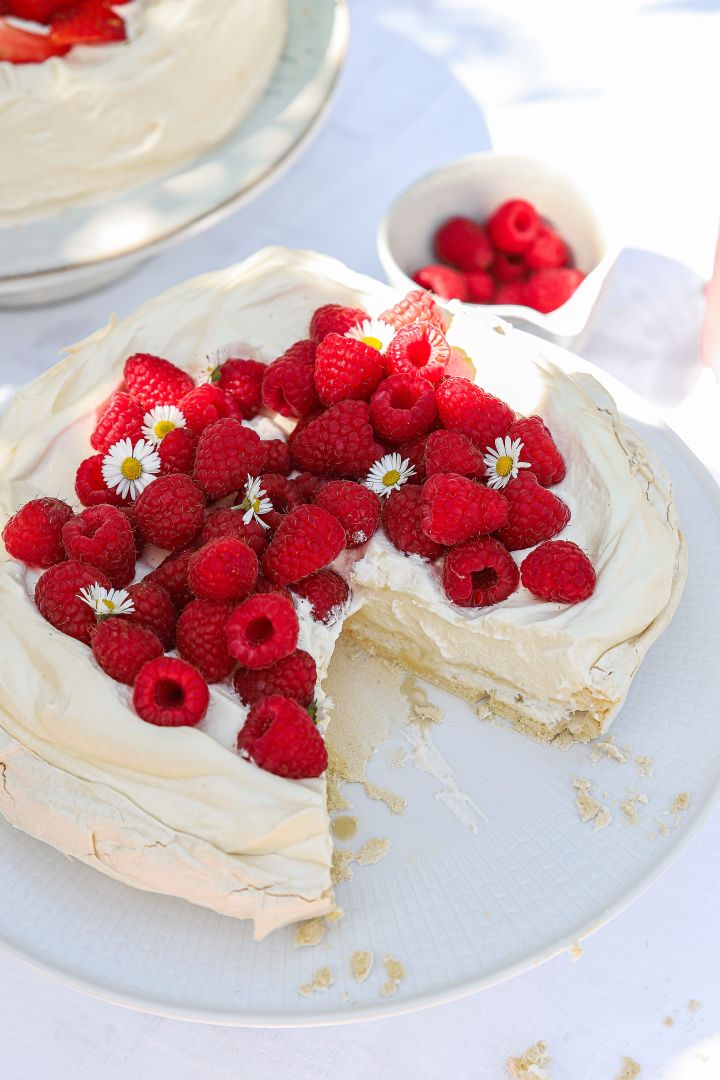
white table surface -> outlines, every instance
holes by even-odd
[[[357,269],[381,275],[375,251],[375,228],[390,198],[412,179],[449,158],[488,147],[540,153],[573,171],[598,200],[625,248],[583,353],[653,400],[718,478],[720,394],[715,378],[698,363],[703,281],[709,275],[717,227],[717,125],[709,123],[709,102],[716,101],[720,8],[714,0],[584,1],[352,0],[352,48],[338,98],[319,137],[287,175],[237,216],[162,256],[104,292],[63,306],[0,315],[0,398],[53,363],[60,348],[92,331],[113,311],[124,315],[144,299],[191,275],[234,262],[268,242],[310,247],[336,255]],[[544,1037],[553,1056],[553,1080],[616,1080],[625,1054],[640,1062],[642,1079],[715,1080],[720,1076],[720,808],[670,870],[627,912],[585,942],[584,956],[575,964],[565,955],[505,985],[456,1003],[375,1024],[300,1031],[253,1031],[196,1025],[142,1015],[83,996],[0,956],[0,1077],[4,1080],[157,1080],[261,1080],[352,1080],[382,1075],[397,1080],[501,1080],[505,1057]]]

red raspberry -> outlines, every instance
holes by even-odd
[[[140,531],[134,504],[131,503],[125,506],[118,507],[119,512],[124,516],[130,525],[133,534],[136,556],[140,555],[144,547],[144,539]]]
[[[492,244],[501,251],[510,254],[523,252],[534,239],[540,226],[540,220],[536,211],[530,203],[521,199],[514,199],[505,202],[492,214],[487,223],[487,231]]]
[[[148,354],[139,353],[127,358],[124,367],[124,379],[128,394],[147,411],[158,405],[177,405],[181,398],[193,388],[193,380],[189,375],[167,360]]]
[[[290,418],[299,419],[309,415],[320,405],[315,383],[314,368],[298,348],[299,343],[266,367],[262,387],[262,403],[268,409]]]
[[[500,542],[491,538],[481,538],[468,541],[453,548],[447,555],[443,570],[443,586],[446,594],[452,602],[464,607],[485,607],[501,602],[515,592],[518,586],[520,575],[514,560]]]
[[[530,470],[524,470],[502,489],[509,503],[508,524],[498,531],[498,539],[511,551],[529,547],[554,537],[566,526],[570,518],[570,510],[564,502],[548,490],[542,487]]]
[[[197,668],[208,684],[220,681],[228,676],[235,664],[235,660],[230,654],[227,647],[226,626],[234,607],[232,602],[215,601],[206,599],[195,599],[188,604],[180,615],[177,625],[177,648],[182,658]]]
[[[133,704],[136,711],[143,720],[161,726],[196,726],[205,716],[209,703],[209,689],[198,670],[182,660],[163,656],[149,661],[141,668],[135,680],[133,690]]]
[[[397,447],[397,452],[400,453],[401,459],[406,460],[414,467],[415,473],[410,476],[407,482],[413,484],[422,483],[426,478],[425,458],[426,448],[429,436],[425,435],[404,442]]]
[[[127,591],[134,604],[134,611],[125,617],[127,621],[143,626],[153,632],[159,639],[166,650],[172,648],[175,642],[176,612],[170,595],[166,589],[149,581],[147,577],[140,582],[129,587]]]
[[[245,511],[239,508],[227,508],[214,509],[207,515],[200,539],[202,544],[206,544],[210,541],[222,536],[235,538],[246,543],[259,556],[263,553],[269,540],[268,530],[253,518],[246,525],[243,520]]]
[[[489,273],[480,269],[479,271],[469,272],[465,274],[465,280],[469,302],[477,304],[489,304],[493,302],[495,290],[495,284],[493,279]]]
[[[525,282],[514,282],[500,285],[496,291],[494,301],[495,305],[506,305],[525,306]]]
[[[314,367],[317,347],[317,342],[309,338],[299,340],[289,347],[282,355],[285,358],[304,363]]]
[[[142,626],[128,622],[123,616],[102,618],[92,633],[91,644],[92,651],[98,664],[109,677],[124,684],[132,685],[141,667],[148,661],[163,654],[163,646],[154,633]]]
[[[296,701],[305,709],[313,703],[317,676],[316,664],[312,656],[303,650],[297,650],[290,655],[268,667],[258,670],[240,668],[235,672],[233,685],[241,700],[248,707],[273,694],[280,694]]]
[[[79,593],[81,589],[97,584],[105,588],[111,588],[110,580],[97,568],[72,560],[57,564],[44,571],[38,580],[35,589],[35,602],[42,616],[58,630],[85,643],[90,644],[91,632],[96,624],[96,615],[92,608],[80,598]]]
[[[353,327],[367,319],[368,315],[364,310],[336,304],[327,304],[317,309],[311,319],[309,332],[312,339],[316,342],[320,342],[331,333],[343,335]]]
[[[465,302],[468,298],[467,288],[464,276],[461,272],[444,265],[436,264],[429,264],[418,269],[412,279],[423,288],[431,291],[443,299],[456,299]]]
[[[442,552],[441,545],[430,539],[423,530],[421,519],[423,503],[421,487],[406,484],[388,497],[383,510],[383,526],[388,537],[395,547],[406,554],[416,554],[430,560],[436,559]]]
[[[306,472],[302,472],[297,474],[293,479],[297,495],[302,503],[308,503],[313,502],[319,492],[331,481],[327,478],[314,475]]]
[[[327,511],[315,505],[301,505],[285,516],[264,554],[262,563],[264,573],[277,584],[288,584],[297,581],[330,564],[341,552],[345,545],[345,531],[340,521]]]
[[[468,478],[452,473],[440,473],[428,479],[422,489],[423,504],[421,514],[422,527],[427,536],[438,543],[449,546],[463,542],[473,536],[494,532],[506,523],[508,516],[508,502],[500,492],[476,483]]]
[[[431,294],[424,289],[418,289],[410,292],[401,300],[392,307],[383,312],[378,318],[398,330],[417,322],[429,322],[443,332],[447,329],[451,318],[435,301]]]
[[[246,597],[253,589],[258,575],[258,561],[255,552],[241,541],[232,537],[218,537],[202,547],[190,557],[188,571],[188,584],[191,590],[197,597],[215,601],[236,600]]]
[[[271,593],[281,595],[287,599],[292,600],[290,590],[284,586],[273,583],[261,573],[259,573],[256,585],[255,592],[260,594],[267,593]]]
[[[264,520],[272,529],[276,529],[290,511],[301,504],[302,500],[297,492],[293,481],[282,475],[266,472],[261,475],[261,486],[267,498],[271,501],[273,508],[270,512],[262,515]]]
[[[229,652],[245,667],[254,669],[265,668],[290,655],[296,650],[299,630],[298,618],[292,601],[285,596],[275,593],[256,593],[241,603],[231,614],[226,625],[226,635]]]
[[[198,443],[193,472],[193,479],[211,500],[222,498],[243,488],[249,476],[257,476],[264,466],[265,452],[262,441],[254,430],[231,418],[226,418],[213,423],[203,431]]]
[[[550,541],[539,544],[521,563],[521,583],[535,596],[542,600],[573,604],[585,600],[594,593],[596,582],[596,573],[588,557],[575,543],[568,541]]]
[[[378,496],[372,491],[362,485],[349,481],[338,480],[329,482],[316,496],[315,505],[327,511],[339,520],[345,530],[345,546],[350,549],[362,546],[373,536],[379,525],[381,508]]]
[[[497,252],[490,268],[490,272],[498,283],[507,284],[522,282],[527,278],[528,272],[523,254],[508,254],[501,252]]]
[[[493,446],[496,438],[505,436],[514,420],[514,412],[507,404],[478,387],[468,379],[457,377],[449,377],[443,381],[437,389],[436,398],[441,422],[447,430],[460,432],[468,437],[483,451],[489,446]]]
[[[524,252],[524,261],[527,267],[534,269],[560,267],[564,266],[568,262],[569,256],[568,248],[561,236],[549,226],[541,226],[531,244]]]
[[[259,361],[248,359],[231,358],[226,360],[216,368],[212,375],[212,382],[231,397],[245,419],[252,419],[261,408],[261,390],[265,369],[265,365]]]
[[[205,500],[199,487],[185,474],[178,473],[159,477],[145,488],[136,501],[135,506],[138,524],[145,539],[158,547],[172,551],[192,542],[199,535],[204,523]]]
[[[451,356],[450,347],[442,332],[430,323],[418,322],[398,331],[387,350],[386,361],[388,374],[416,374],[426,379],[433,384],[437,384],[445,374],[445,367]]]
[[[493,250],[485,232],[477,223],[467,217],[458,216],[448,219],[437,231],[434,240],[434,251],[439,262],[449,264],[459,270],[466,272],[486,270],[493,258]]]
[[[426,440],[424,460],[425,470],[428,477],[444,473],[453,473],[477,479],[484,477],[486,472],[482,453],[468,437],[458,432],[440,429],[430,433]]]
[[[327,751],[321,736],[309,715],[296,701],[278,694],[273,694],[253,706],[237,739],[237,748],[243,757],[252,761],[260,768],[271,773],[291,779],[300,779],[320,776],[326,770],[328,762]]]
[[[544,313],[548,313],[562,306],[573,294],[584,278],[584,274],[578,270],[570,268],[550,268],[534,271],[525,285],[523,294],[524,304]]]
[[[433,385],[425,378],[412,372],[388,376],[380,385],[373,395],[370,405],[370,418],[377,435],[391,442],[402,442],[426,433],[437,418],[437,407]]]
[[[367,403],[358,401],[347,401],[334,406],[309,423],[291,440],[290,451],[296,469],[316,474],[336,477],[364,475],[375,460],[382,456],[383,450],[376,444],[369,418],[369,407]]]
[[[135,401],[125,392],[114,392],[100,414],[94,431],[90,439],[91,446],[99,452],[105,454],[116,443],[126,437],[131,439],[133,445],[143,437],[143,422],[144,412],[139,403]]]
[[[193,597],[187,584],[189,561],[192,554],[192,549],[186,549],[179,552],[174,552],[167,556],[159,566],[144,578],[142,584],[156,585],[164,589],[168,594],[175,608],[182,609]]]
[[[190,474],[193,467],[198,440],[195,434],[188,428],[175,428],[163,437],[157,449],[161,462],[161,475],[168,475],[172,473],[181,473]]]
[[[286,442],[280,439],[271,439],[269,440],[263,440],[266,456],[264,467],[266,472],[284,475],[288,475],[292,469],[289,447]]]
[[[179,400],[178,407],[185,417],[189,430],[198,437],[208,425],[231,414],[232,410],[231,401],[222,389],[210,383],[205,383],[192,389]]]
[[[66,555],[62,540],[62,530],[65,524],[73,518],[73,510],[62,500],[51,498],[38,498],[25,503],[7,522],[2,532],[2,539],[9,554],[14,558],[30,566],[47,568],[65,559]]]
[[[102,504],[120,506],[130,502],[129,496],[124,499],[106,485],[102,473],[103,454],[96,454],[82,461],[76,472],[75,489],[79,501],[86,507]]]
[[[508,435],[512,440],[519,439],[524,443],[520,453],[521,460],[528,462],[539,483],[547,488],[562,481],[566,473],[565,464],[549,430],[539,416],[531,416],[515,421],[510,427]]]
[[[311,614],[314,620],[329,625],[336,621],[339,613],[349,598],[350,590],[347,582],[334,571],[330,569],[322,569],[295,583],[290,586],[292,593],[308,601],[311,606]]]
[[[326,405],[332,405],[347,400],[368,400],[385,374],[385,359],[378,350],[360,340],[329,333],[318,346],[315,367],[315,382],[319,398]]]
[[[62,539],[68,558],[96,567],[105,573],[114,588],[124,588],[132,581],[135,571],[136,550],[133,532],[129,520],[116,508],[108,504],[88,508],[66,522],[62,529]]]

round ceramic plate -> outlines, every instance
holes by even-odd
[[[0,305],[9,306],[61,300],[98,287],[119,276],[150,255],[218,221],[258,194],[288,166],[305,146],[329,106],[346,53],[349,24],[346,0],[288,0],[289,28],[284,52],[272,79],[258,105],[230,138],[180,171],[135,188],[101,204],[87,204],[37,222],[0,229]]]
[[[166,1015],[227,1024],[280,1026],[346,1022],[420,1008],[488,987],[574,946],[630,903],[669,863],[701,824],[720,785],[720,690],[716,674],[720,635],[720,578],[714,553],[720,544],[720,500],[716,486],[682,443],[652,418],[633,395],[603,375],[624,414],[662,459],[672,476],[690,552],[690,574],[676,619],[647,656],[613,729],[614,745],[559,748],[536,744],[492,722],[478,720],[469,707],[431,688],[427,696],[442,708],[442,721],[430,724],[397,723],[367,770],[370,780],[408,803],[402,815],[353,786],[345,788],[360,826],[356,837],[339,846],[357,851],[368,839],[390,839],[389,854],[375,865],[351,865],[352,879],[338,886],[336,898],[345,916],[329,926],[320,944],[297,948],[294,928],[280,930],[258,944],[247,925],[175,899],[135,891],[61,855],[0,820],[0,948],[74,987],[117,1002]],[[346,705],[361,715],[391,706],[387,670],[353,656],[346,666]],[[590,783],[592,794],[613,818],[604,828],[579,820],[574,779]],[[360,949],[374,953],[374,969],[361,985],[351,977],[350,956]],[[303,995],[299,992],[326,965],[333,974],[332,986]],[[550,344],[542,352],[566,368],[592,368]],[[389,986],[383,960],[389,955],[403,963],[405,978]]]

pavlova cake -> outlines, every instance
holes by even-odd
[[[287,31],[287,0],[139,0],[0,0],[0,141],[6,149],[0,174],[0,224],[10,225],[116,192],[175,170],[224,139],[252,109],[268,83],[279,58]]]
[[[569,356],[561,368],[542,359],[542,343],[484,314],[446,310],[421,290],[404,297],[317,255],[269,248],[236,267],[182,284],[72,348],[65,360],[17,395],[0,425],[0,714],[1,810],[14,824],[126,883],[178,896],[254,922],[257,935],[331,908],[331,841],[326,803],[324,730],[329,714],[322,683],[340,633],[540,738],[589,740],[608,729],[648,648],[673,616],[683,587],[687,559],[667,477],[619,415],[608,393]]]

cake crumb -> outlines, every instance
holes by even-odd
[[[408,758],[404,749],[397,746],[393,746],[388,749],[385,756],[385,759],[390,768],[396,769],[400,768],[407,762]]]
[[[602,809],[601,804],[589,795],[583,792],[576,796],[576,805],[578,813],[582,822],[585,823],[598,816]]]
[[[345,882],[351,880],[353,875],[350,866],[355,857],[355,853],[348,850],[342,850],[335,848],[332,857],[331,877],[333,884],[337,885]]]
[[[404,966],[401,961],[389,954],[385,954],[383,962],[388,978],[382,986],[380,991],[383,996],[387,997],[395,994],[401,981],[405,978],[406,974]]]
[[[374,954],[368,950],[357,950],[351,955],[350,962],[350,966],[352,977],[356,982],[361,983],[366,980],[373,966],[374,960]]]
[[[393,995],[397,992],[398,985],[393,979],[389,979],[384,983],[382,984],[380,992],[383,996],[388,997]]]
[[[344,796],[341,789],[343,779],[333,768],[327,771],[327,805],[329,813],[351,809],[351,805]]]
[[[565,750],[575,745],[575,740],[571,732],[566,729],[564,729],[555,736],[551,741],[554,748]]]
[[[682,792],[676,796],[672,805],[670,808],[670,813],[677,814],[688,809],[689,805],[689,794],[686,792]]]
[[[658,821],[658,829],[659,833],[663,836],[668,836],[670,832],[670,828],[666,823],[662,821]]]
[[[574,777],[572,781],[572,786],[578,790],[587,793],[590,791],[592,785],[590,780],[582,777]]]
[[[691,1013],[697,1013],[701,1007],[701,1003],[696,999],[691,999],[688,1003],[688,1008]]]
[[[628,799],[621,803],[619,808],[630,824],[636,824],[637,820],[637,811],[635,801]]]
[[[326,927],[320,918],[314,918],[301,923],[296,927],[294,941],[295,947],[300,947],[313,946],[319,944],[323,939],[326,931]]]
[[[323,916],[323,918],[327,924],[333,924],[344,918],[344,909],[338,906],[336,906]]]
[[[612,822],[612,816],[611,811],[591,795],[592,785],[588,779],[581,777],[575,777],[572,781],[572,785],[578,793],[575,800],[576,808],[581,821],[585,823],[593,820],[595,831],[604,829]]]
[[[382,859],[387,856],[391,846],[391,841],[386,838],[375,838],[365,842],[360,848],[355,856],[355,861],[357,865],[362,866],[372,865],[378,862]]]
[[[641,777],[651,778],[653,774],[653,760],[650,756],[640,755],[635,758],[635,764]]]
[[[574,964],[582,958],[584,951],[578,940],[572,944],[569,950],[571,960]]]
[[[364,781],[363,787],[368,797],[377,801],[382,801],[393,814],[402,816],[407,808],[407,800],[372,782]]]
[[[664,1026],[668,1027],[672,1027],[674,1024],[674,1019],[671,1015],[667,1015],[662,1022]]]
[[[612,821],[612,814],[608,807],[602,807],[599,813],[594,820],[594,831],[600,831],[607,827]]]
[[[623,1064],[615,1080],[633,1080],[641,1074],[641,1066],[632,1058],[625,1056],[622,1058]]]
[[[308,996],[314,992],[323,992],[333,985],[334,979],[330,967],[326,965],[318,969],[314,974],[311,982],[302,984],[297,988],[299,993],[303,996]]]
[[[547,1053],[547,1048],[545,1042],[541,1040],[527,1049],[521,1056],[508,1058],[506,1063],[507,1071],[512,1080],[551,1080],[549,1070],[551,1060]]]
[[[357,834],[359,823],[358,818],[353,816],[342,815],[334,818],[331,823],[331,828],[334,836],[343,841],[347,841],[353,838]]]
[[[593,764],[597,764],[603,757],[613,760],[619,764],[623,764],[627,761],[625,755],[615,743],[614,736],[610,735],[605,740],[595,741],[589,755],[589,759]]]

